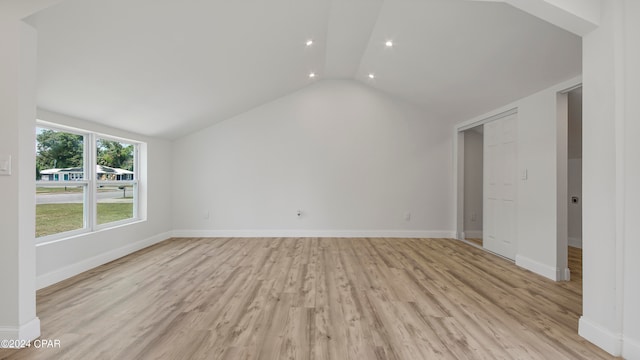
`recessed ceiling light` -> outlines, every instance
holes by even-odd
[[[313,40],[310,39],[306,41],[306,46],[311,46],[313,44]]]
[[[393,42],[390,40],[389,40],[385,42],[385,46],[388,47],[393,47]]]
[[[368,76],[370,79],[374,79],[375,77],[376,76],[372,73],[369,73]]]
[[[315,78],[316,74],[313,72],[312,72],[308,74],[309,78]]]

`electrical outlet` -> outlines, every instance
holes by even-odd
[[[410,212],[406,212],[404,216],[404,220],[408,222],[411,221],[411,214]]]

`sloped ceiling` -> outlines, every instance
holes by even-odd
[[[38,28],[38,104],[41,108],[147,135],[174,139],[257,106],[324,79],[354,79],[403,100],[421,105],[428,111],[454,123],[490,110],[581,73],[581,38],[503,3],[456,0],[183,0],[68,0],[27,19]],[[393,41],[393,47],[384,46],[387,40]],[[305,46],[310,38],[314,44]]]

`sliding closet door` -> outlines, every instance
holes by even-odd
[[[484,124],[484,180],[483,211],[484,215],[483,230],[483,246],[490,251],[510,259],[515,259],[517,247],[516,238],[516,190],[517,168],[517,113]]]

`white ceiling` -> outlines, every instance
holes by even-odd
[[[456,122],[475,116],[581,73],[581,38],[503,3],[456,0],[182,0],[68,0],[31,17],[29,21],[39,29],[38,105],[42,108],[147,135],[173,139],[235,115],[323,79],[342,78],[355,79],[403,100],[418,104],[447,121]],[[384,47],[387,40],[394,40],[393,48]],[[315,40],[311,47],[304,46],[307,39]],[[314,80],[308,77],[309,71],[318,74]],[[375,80],[368,79],[368,73],[375,73]]]

